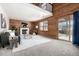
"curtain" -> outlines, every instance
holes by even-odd
[[[78,45],[79,45],[79,11],[77,11],[73,13],[74,17],[73,15],[74,18],[73,21],[73,44]]]

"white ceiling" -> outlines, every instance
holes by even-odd
[[[36,21],[47,17],[52,16],[52,13],[42,9],[34,5],[26,3],[27,4],[21,3],[0,3],[0,7],[1,5],[2,7],[6,13],[9,18],[21,20],[30,21]]]

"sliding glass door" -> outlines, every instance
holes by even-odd
[[[67,21],[63,18],[64,19],[60,19],[58,25],[58,29],[59,33],[58,34],[58,38],[64,40],[69,40],[69,30],[68,23],[69,25],[68,21]]]
[[[73,27],[73,16],[71,14],[69,19],[64,18],[60,19],[59,18],[58,25],[58,38],[64,40],[68,41],[72,41],[72,37]]]

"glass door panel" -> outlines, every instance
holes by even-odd
[[[72,16],[71,14],[69,19],[64,19],[66,18],[59,19],[58,24],[58,39],[66,40],[67,41],[71,41],[72,43],[73,35],[73,14]]]
[[[69,40],[69,33],[68,35],[69,31],[69,28],[68,23],[69,25],[68,21],[67,21],[63,18],[64,19],[60,19],[58,23],[58,29],[59,33],[58,34],[58,38],[64,40]]]

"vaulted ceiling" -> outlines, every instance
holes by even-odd
[[[24,3],[0,3],[0,5],[6,13],[9,19],[15,19],[29,21],[37,21],[42,19],[45,18],[52,16],[52,13],[48,11],[42,9],[32,4]]]

